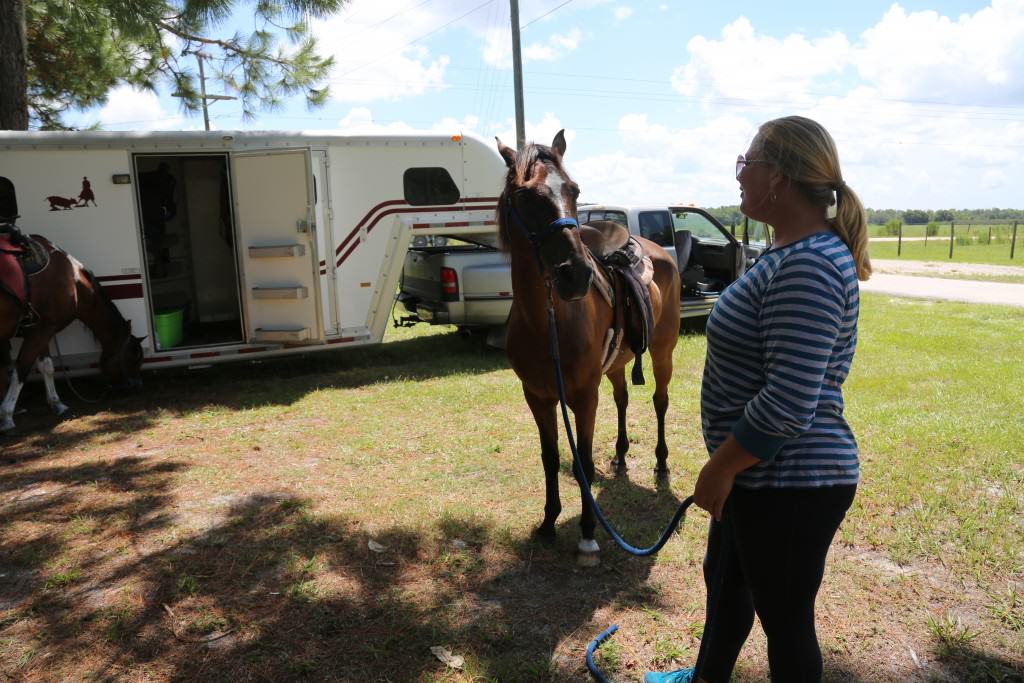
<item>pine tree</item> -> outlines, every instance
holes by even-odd
[[[259,110],[272,110],[282,104],[285,97],[302,93],[311,108],[326,103],[329,93],[324,82],[334,59],[320,56],[307,20],[325,17],[340,10],[349,0],[257,0],[248,4],[236,0],[3,0],[0,4],[0,129],[65,129],[63,113],[104,103],[111,89],[122,84],[154,91],[161,82],[180,94],[185,111],[196,112],[202,110],[196,65],[196,52],[203,54],[207,78],[240,99],[243,118],[252,119]],[[250,33],[226,32],[223,25],[242,4],[253,5],[256,29]]]

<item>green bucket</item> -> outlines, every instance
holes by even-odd
[[[183,325],[184,309],[179,308],[155,312],[154,323],[159,348],[164,349],[178,346],[183,340]]]

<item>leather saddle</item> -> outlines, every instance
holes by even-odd
[[[653,312],[648,286],[653,279],[653,264],[649,256],[645,254],[642,245],[620,224],[610,221],[597,221],[580,227],[580,236],[599,267],[595,269],[594,285],[613,309],[613,326],[605,343],[604,372],[616,357],[623,337],[636,357],[632,374],[632,384],[644,384],[641,355],[647,350],[653,329]]]

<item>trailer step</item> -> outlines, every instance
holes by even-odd
[[[286,245],[254,246],[248,248],[250,258],[273,258],[302,256],[305,252],[305,246],[301,244],[290,244]]]
[[[308,298],[308,288],[300,285],[292,285],[294,286],[272,287],[253,287],[252,291],[254,299],[304,299]]]
[[[265,342],[302,342],[310,339],[310,331],[308,327],[302,326],[281,326],[283,327],[265,328],[256,328],[254,336],[254,341]]]

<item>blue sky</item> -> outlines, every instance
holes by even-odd
[[[546,143],[563,127],[568,139],[567,165],[589,202],[681,202],[709,206],[738,203],[738,187],[732,175],[736,155],[744,151],[760,121],[797,113],[821,120],[837,140],[846,181],[873,208],[1022,208],[1024,193],[1024,0],[875,2],[707,2],[588,0],[520,0],[527,138]],[[244,124],[233,102],[216,102],[210,108],[213,126],[220,129],[317,129],[466,132],[515,144],[508,0],[354,0],[341,14],[314,25],[323,51],[336,55],[330,104],[308,112],[299,97],[281,110]],[[202,117],[183,117],[172,97],[120,89],[104,108],[83,114],[82,123],[99,120],[106,129],[202,128]],[[252,29],[251,7],[224,26],[226,32]]]

